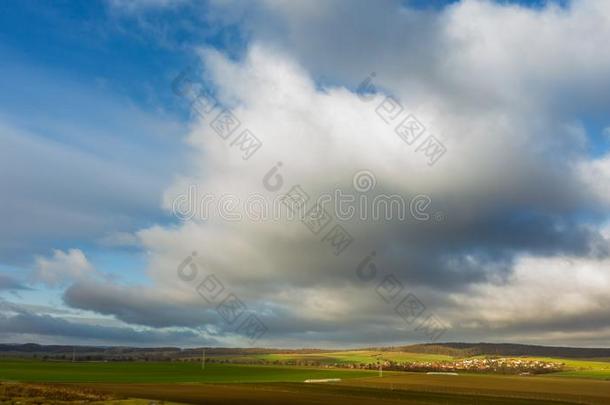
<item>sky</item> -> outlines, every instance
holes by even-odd
[[[606,346],[610,335],[610,69],[610,3],[604,0],[540,1],[457,0],[453,1],[108,0],[84,2],[7,1],[0,8],[0,343],[160,346],[356,347],[439,342],[501,342],[579,346]]]

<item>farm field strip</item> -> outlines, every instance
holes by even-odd
[[[445,355],[400,352],[378,351],[339,351],[337,352],[332,352],[305,354],[276,354],[230,355],[223,355],[213,356],[212,358],[218,360],[243,361],[262,360],[270,362],[277,361],[316,361],[324,364],[341,363],[368,363],[377,361],[378,357],[383,360],[388,360],[406,362],[443,361],[448,361],[453,360],[453,357]]]
[[[554,400],[566,400],[582,403],[605,404],[610,403],[610,382],[581,379],[566,379],[561,377],[547,376],[520,376],[477,374],[462,374],[455,376],[403,372],[398,375],[392,375],[382,378],[361,378],[356,381],[346,380],[340,384],[351,386],[365,386],[395,390],[407,390],[454,393],[525,397],[532,397]]]
[[[279,366],[261,366],[226,364],[207,364],[204,371],[199,363],[177,362],[70,362],[16,360],[12,361],[2,360],[0,364],[0,380],[35,382],[93,382],[138,383],[155,382],[168,383],[205,382],[232,382],[236,383],[245,382],[272,382],[276,381],[301,382],[309,378],[338,378],[347,379],[375,375],[376,371],[364,370],[328,369]]]
[[[456,393],[396,390],[363,386],[348,386],[337,384],[323,384],[315,386],[307,384],[285,383],[267,383],[263,384],[163,384],[159,385],[133,384],[110,385],[106,384],[89,384],[85,387],[113,392],[132,397],[145,397],[151,399],[168,399],[173,401],[189,403],[224,404],[289,404],[293,405],[346,403],[360,405],[380,404],[387,405],[393,404],[464,405],[523,405],[527,404],[546,405],[575,404],[575,402],[537,398],[531,395],[526,397],[490,395],[484,395],[469,393]],[[593,405],[599,402],[588,402]]]

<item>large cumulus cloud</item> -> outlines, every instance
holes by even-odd
[[[443,213],[442,221],[379,221],[354,219],[340,222],[355,240],[339,257],[298,221],[228,221],[216,215],[204,221],[191,220],[174,227],[154,227],[138,232],[139,244],[149,252],[149,276],[153,287],[118,285],[93,280],[72,285],[64,294],[67,305],[118,317],[123,322],[156,327],[214,325],[229,336],[230,332],[190,285],[177,277],[176,266],[195,250],[201,277],[214,273],[257,313],[270,328],[266,343],[296,345],[305,340],[321,344],[398,342],[415,339],[370,284],[356,279],[354,269],[374,249],[378,268],[395,275],[451,328],[447,339],[515,339],[532,342],[541,334],[560,343],[594,344],[593,335],[608,337],[609,325],[601,315],[610,303],[602,298],[596,280],[606,283],[609,240],[603,224],[608,214],[608,156],[592,157],[590,135],[582,119],[609,113],[610,55],[599,51],[610,37],[610,6],[602,0],[576,1],[564,8],[552,5],[539,9],[466,0],[437,11],[409,9],[398,2],[259,2],[257,12],[244,11],[245,25],[254,40],[238,61],[212,49],[200,50],[205,73],[200,79],[209,84],[217,99],[263,142],[261,150],[248,161],[210,128],[208,118],[196,117],[188,140],[194,151],[192,170],[181,175],[165,194],[165,209],[191,185],[216,196],[229,193],[243,200],[256,193],[270,199],[298,184],[313,197],[338,188],[353,192],[352,175],[365,168],[376,175],[375,193],[399,194],[407,198],[422,194],[431,196],[431,211]],[[434,166],[398,137],[374,110],[387,95],[393,95],[448,147],[446,154]],[[279,161],[284,185],[272,193],[262,185],[263,176]],[[377,92],[368,102],[357,95],[356,87],[372,71]],[[218,5],[223,19],[239,16],[240,10],[231,1]],[[539,309],[553,299],[546,280],[554,279],[552,290],[571,299]]]

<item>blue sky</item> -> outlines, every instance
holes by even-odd
[[[3,61],[0,82],[3,90],[0,100],[3,121],[19,131],[28,133],[28,141],[35,142],[50,161],[61,165],[57,173],[48,173],[53,183],[60,182],[62,175],[76,175],[72,171],[90,170],[92,174],[110,166],[122,169],[133,178],[117,186],[127,192],[133,186],[135,197],[114,195],[112,181],[101,173],[99,178],[91,178],[86,190],[75,190],[69,183],[64,185],[64,194],[41,191],[37,197],[50,204],[81,207],[86,215],[103,217],[110,209],[117,218],[111,223],[93,220],[67,232],[64,237],[49,236],[42,231],[23,234],[22,253],[5,258],[9,263],[27,264],[32,259],[31,254],[43,252],[48,249],[75,246],[99,249],[96,240],[113,231],[131,231],[148,224],[171,221],[159,208],[160,193],[175,173],[183,167],[185,150],[177,139],[181,137],[188,119],[187,111],[177,103],[167,84],[173,74],[189,61],[188,53],[161,46],[154,40],[141,33],[136,23],[114,15],[111,7],[102,2],[43,4],[36,2],[15,2],[11,7],[6,3],[0,17],[4,29],[0,38],[0,51]],[[45,181],[35,173],[20,173],[13,178],[17,184],[22,176],[25,182]],[[47,149],[73,157],[73,162],[60,162],[47,154]],[[145,199],[137,197],[140,192],[146,193]],[[142,179],[146,184],[131,184]]]
[[[102,239],[115,232],[130,232],[157,223],[172,223],[172,218],[160,208],[161,193],[176,173],[185,167],[184,157],[187,153],[180,141],[189,119],[188,111],[177,102],[168,85],[172,75],[194,58],[185,48],[161,44],[135,21],[116,12],[105,2],[59,2],[53,3],[27,2],[3,3],[0,24],[4,27],[0,35],[0,89],[0,115],[2,122],[18,134],[14,138],[3,132],[6,157],[1,165],[9,177],[3,179],[5,215],[11,225],[2,237],[2,270],[18,279],[27,279],[36,255],[47,255],[54,249],[79,248],[86,252],[93,265],[128,281],[144,280],[145,255],[139,248],[107,246]],[[58,291],[46,291],[38,289],[34,292],[22,292],[20,302],[60,303]],[[50,218],[58,211],[71,211],[73,217]],[[32,208],[40,212],[31,223],[27,213]],[[126,179],[117,181],[116,177],[125,175]]]
[[[238,345],[240,341],[204,315],[196,327],[191,319],[173,322],[168,329],[155,328],[148,314],[126,316],[149,305],[173,315],[187,298],[162,306],[165,297],[177,297],[158,267],[177,260],[206,240],[203,229],[195,231],[197,242],[186,240],[190,228],[171,213],[165,198],[180,189],[186,180],[215,189],[207,177],[212,173],[240,190],[231,167],[216,163],[220,153],[208,134],[202,137],[199,119],[169,86],[176,75],[189,65],[203,68],[203,78],[227,104],[236,105],[252,122],[278,119],[276,128],[308,127],[298,120],[316,109],[290,113],[284,122],[270,110],[257,110],[266,96],[251,95],[253,80],[277,69],[278,88],[303,89],[311,79],[319,97],[336,95],[356,87],[365,73],[378,71],[379,86],[415,108],[413,99],[419,97],[422,115],[429,111],[436,132],[495,115],[468,130],[497,129],[489,138],[500,139],[507,130],[503,120],[514,120],[515,151],[480,161],[481,167],[458,165],[441,173],[459,173],[465,177],[454,181],[420,168],[408,168],[429,178],[396,181],[406,168],[390,173],[386,166],[377,169],[404,192],[435,191],[461,216],[450,228],[455,240],[430,231],[428,244],[422,244],[410,263],[422,269],[402,276],[430,292],[431,307],[449,305],[441,295],[452,287],[458,296],[465,289],[488,285],[485,295],[510,274],[518,275],[530,255],[549,262],[568,255],[583,260],[604,257],[603,238],[608,213],[603,196],[610,135],[603,59],[557,65],[561,38],[556,39],[557,52],[535,58],[547,44],[526,53],[534,62],[511,63],[522,54],[508,36],[484,31],[501,17],[532,30],[533,20],[564,36],[561,13],[565,12],[578,28],[593,15],[582,0],[573,11],[569,2],[518,1],[486,2],[469,1],[387,2],[375,7],[364,1],[355,6],[338,1],[314,9],[301,5],[258,3],[154,0],[132,2],[112,0],[83,2],[10,1],[0,5],[0,217],[0,304],[32,317],[47,315],[60,308],[101,327],[121,327],[138,332],[161,329],[144,345],[175,334],[185,346],[207,341]],[[298,345],[292,303],[268,285],[257,295],[242,285],[243,293],[277,325],[277,333],[268,344]],[[232,264],[221,258],[228,281],[256,284],[286,263],[281,253],[247,275],[242,264],[256,262],[253,257]],[[365,344],[379,335],[374,326],[381,323],[379,315],[371,323],[372,332],[352,341],[349,335],[327,333],[324,319],[302,321],[313,335],[312,344]],[[388,267],[400,270],[414,238],[390,226],[377,231],[387,239]],[[342,307],[326,294],[336,279],[314,289],[314,282],[292,274],[274,280]],[[70,336],[47,335],[35,326],[0,338],[8,341],[24,334],[31,340],[69,342]],[[112,308],[113,293],[144,290],[149,301],[125,303],[124,310]],[[519,56],[503,59],[473,39],[480,33]],[[484,331],[455,326],[456,339],[486,339]],[[68,278],[56,283],[40,276],[40,272],[71,268]],[[515,339],[532,341],[525,320],[507,333]],[[495,184],[479,172],[502,173],[509,167],[506,183]],[[335,123],[325,123],[323,115],[312,127],[335,135]],[[328,178],[341,183],[342,159],[337,158]],[[280,238],[276,236],[238,244],[242,250]],[[302,265],[325,269],[350,265],[306,261]],[[499,146],[481,136],[475,147],[502,150]],[[247,171],[253,177],[270,165],[263,161]],[[467,60],[471,48],[494,55]],[[478,62],[488,75],[472,84]],[[88,302],[81,297],[93,290],[107,293]],[[583,173],[601,180],[583,187]],[[79,279],[81,272],[95,273],[96,281]],[[249,236],[250,229],[219,231]],[[464,285],[445,285],[453,278],[467,280]],[[471,16],[481,25],[461,24]],[[387,343],[402,341],[397,331]],[[408,24],[421,24],[421,29],[409,31]],[[91,340],[95,343],[124,343],[112,340]],[[287,151],[275,150],[274,162]],[[453,143],[469,142],[457,134]],[[542,327],[550,336],[559,329]],[[174,235],[185,242],[172,246]],[[446,323],[466,325],[471,319]],[[322,176],[305,178],[316,184]],[[533,104],[537,115],[526,114]],[[367,156],[362,164],[374,165]],[[582,344],[595,344],[593,337]],[[459,191],[450,184],[464,185]]]

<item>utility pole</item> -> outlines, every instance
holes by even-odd
[[[379,364],[379,377],[381,378],[383,375],[383,371],[382,366],[383,368],[382,358],[382,354],[381,354],[374,356],[376,357]]]
[[[75,347],[73,347],[73,351],[72,362],[75,362]]]
[[[203,371],[205,368],[205,348],[202,348],[202,360],[201,367]]]

